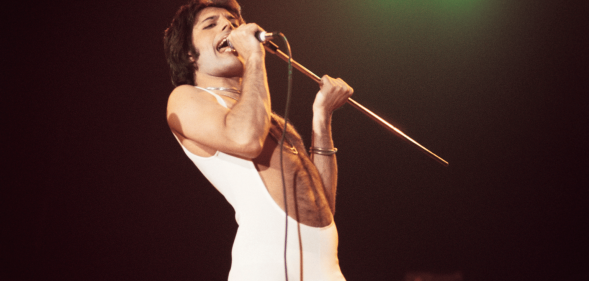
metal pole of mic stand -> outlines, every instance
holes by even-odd
[[[357,102],[350,98],[348,98],[348,103],[391,132],[418,148],[424,153],[439,163],[446,167],[450,164],[445,160],[429,150],[414,140],[379,116]],[[321,78],[291,58],[292,66],[319,84],[321,83]],[[288,56],[279,50],[278,46],[271,41],[267,41],[264,45],[266,50],[275,55],[288,63]]]

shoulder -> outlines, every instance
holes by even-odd
[[[216,102],[215,97],[203,90],[191,85],[182,85],[175,88],[171,93],[168,99],[168,110],[175,108],[179,106],[184,106],[188,104],[193,104],[191,105],[200,104],[205,104],[213,102]]]
[[[214,97],[205,91],[190,85],[181,85],[174,89],[169,96],[166,110],[166,114],[169,126],[175,131],[182,131],[182,123],[199,124],[203,124],[203,120],[206,120],[206,116],[210,116],[219,110]]]
[[[194,86],[190,85],[181,85],[177,87],[170,93],[169,100],[180,99],[185,98],[192,95],[196,95],[200,92],[202,92],[203,91],[199,89]]]

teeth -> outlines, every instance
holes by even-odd
[[[227,46],[227,38],[224,38],[219,44],[217,48],[219,50],[220,52],[220,50],[223,46]]]
[[[232,52],[236,53],[235,49],[230,45],[228,40],[227,39],[226,37],[219,42],[217,49],[220,53],[225,53]]]

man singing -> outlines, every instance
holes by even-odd
[[[345,280],[340,269],[337,254],[338,236],[334,221],[337,174],[336,156],[331,133],[332,112],[344,104],[354,91],[342,80],[324,76],[313,104],[312,144],[308,155],[299,135],[292,126],[288,126],[283,147],[278,146],[285,120],[272,112],[265,65],[265,49],[253,34],[263,29],[252,23],[246,24],[241,16],[241,8],[235,0],[198,0],[182,6],[165,33],[165,50],[175,88],[170,95],[167,110],[167,120],[172,132],[187,155],[203,174],[234,208],[239,226],[232,250],[232,264],[228,279],[260,281],[285,280],[285,220],[288,220],[288,231],[286,265],[289,280],[321,281]],[[283,187],[280,159],[282,149],[285,184]]]

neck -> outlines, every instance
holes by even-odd
[[[217,77],[204,74],[196,74],[195,81],[195,85],[201,87],[219,87],[230,88],[241,89],[242,77]]]

